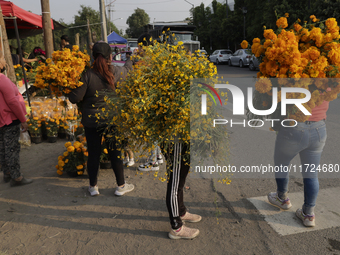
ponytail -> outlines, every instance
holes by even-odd
[[[106,59],[100,54],[99,53],[93,64],[93,68],[95,72],[99,73],[100,75],[104,77],[109,84],[112,89],[115,89],[114,82],[114,76],[110,69]]]

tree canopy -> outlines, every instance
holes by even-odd
[[[243,39],[244,21],[245,17],[245,36],[247,41],[251,43],[253,38],[263,38],[263,34],[264,26],[269,29],[277,30],[276,20],[288,13],[289,15],[288,20],[289,26],[299,19],[303,22],[309,20],[310,15],[314,14],[321,21],[334,16],[340,24],[340,0],[264,0],[235,0],[234,10],[232,13],[228,7],[228,19],[227,16],[227,9],[226,4],[219,3],[215,0],[213,0],[211,8],[203,5],[203,3],[191,10],[191,23],[197,27],[195,33],[198,36],[202,46],[209,52],[218,49],[229,48],[234,51],[239,48]],[[243,7],[246,7],[246,14],[243,13]]]
[[[137,8],[131,16],[129,16],[126,22],[126,23],[129,27],[126,31],[127,35],[132,38],[137,38],[144,32],[144,28],[142,28],[150,22],[150,18],[149,16],[143,9]]]

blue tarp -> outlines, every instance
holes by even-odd
[[[111,34],[107,36],[108,43],[111,44],[126,44],[127,42],[128,41],[124,38],[120,36],[115,32],[112,32]]]

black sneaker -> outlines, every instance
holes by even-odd
[[[147,163],[140,165],[138,168],[139,171],[158,171],[159,169],[159,167],[158,162],[147,162]]]
[[[29,184],[33,182],[33,180],[31,179],[26,179],[24,176],[21,181],[16,181],[13,179],[10,180],[10,185],[11,187],[15,186],[19,186]]]

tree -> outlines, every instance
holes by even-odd
[[[132,38],[137,38],[144,32],[144,28],[142,28],[150,22],[150,18],[149,16],[143,9],[137,8],[131,16],[129,16],[126,22],[126,23],[129,27],[126,31],[127,35]]]
[[[340,0],[316,0],[312,1],[311,2],[311,9],[315,11],[310,13],[316,15],[316,17],[322,21],[332,17],[336,19],[339,25],[340,23]]]
[[[95,10],[88,6],[81,5],[81,10],[78,11],[78,15],[76,15],[74,19],[74,23],[70,25],[73,26],[77,26],[86,25],[87,23],[87,18],[92,25],[91,26],[91,31],[96,33],[97,37],[97,39],[101,38],[101,27],[100,12]],[[80,33],[80,37],[84,37],[84,39],[87,35],[87,27],[85,26],[83,27],[75,28],[71,28],[69,31],[72,35],[73,38],[76,33]],[[107,31],[112,30],[110,31],[114,31],[119,34],[119,30],[111,21],[107,21]]]

